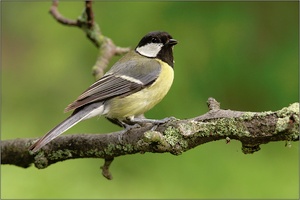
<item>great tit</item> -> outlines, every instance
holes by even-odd
[[[174,74],[173,47],[178,43],[167,32],[159,31],[155,31],[147,34],[142,38],[135,49],[129,52],[113,65],[109,71],[101,78],[93,84],[86,90],[72,103],[65,108],[65,112],[74,110],[70,116],[47,133],[32,145],[29,149],[33,152],[35,152],[79,122],[97,116],[104,116],[111,121],[120,125],[126,128],[138,122],[159,122],[159,120],[142,119],[136,117],[149,110],[162,100],[169,90],[173,82]]]

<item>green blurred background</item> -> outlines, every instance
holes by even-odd
[[[298,25],[298,2],[95,2],[93,6],[96,20],[100,25],[103,33],[114,40],[117,45],[135,47],[142,36],[152,30],[164,30],[170,32],[179,42],[174,51],[175,61],[175,81],[167,97],[158,105],[145,115],[149,118],[161,118],[172,116],[183,119],[197,116],[207,112],[206,100],[210,97],[216,98],[221,104],[222,108],[247,111],[261,111],[276,110],[298,101]],[[79,159],[58,163],[42,170],[31,167],[27,169],[5,165],[1,166],[1,198],[41,199],[46,198],[225,198],[299,198],[299,180],[298,143],[292,143],[290,148],[285,147],[285,142],[276,142],[261,146],[262,150],[252,155],[244,155],[241,150],[241,143],[235,140],[226,145],[224,140],[203,145],[177,156],[166,154],[141,154],[124,156],[116,158],[111,167],[114,179],[109,181],[102,177],[99,167],[104,163],[102,159]],[[2,76],[2,112],[1,132],[2,140],[18,138],[38,138],[70,114],[63,114],[63,109],[94,81],[90,70],[96,60],[97,50],[80,29],[59,25],[48,13],[51,2],[1,2]],[[104,133],[121,130],[102,118],[82,122],[66,133]],[[61,2],[58,8],[64,16],[74,19],[80,14],[84,6],[83,2]],[[114,58],[111,63],[115,62],[118,58]]]

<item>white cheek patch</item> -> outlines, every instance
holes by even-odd
[[[136,48],[136,51],[142,55],[148,57],[156,57],[159,52],[163,46],[163,44],[161,43],[151,43],[147,44],[143,46]]]

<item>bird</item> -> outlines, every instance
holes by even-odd
[[[173,82],[174,76],[174,67],[173,48],[178,43],[168,32],[162,31],[153,31],[146,34],[139,42],[135,49],[130,51],[122,57],[98,80],[89,87],[73,102],[66,107],[64,111],[66,112],[74,110],[71,115],[48,132],[28,148],[32,152],[36,152],[57,137],[81,121],[97,116],[103,116],[112,122],[127,129],[138,123],[152,122],[153,123],[162,123],[163,120],[148,119],[138,117],[152,108],[163,99],[169,90]]]

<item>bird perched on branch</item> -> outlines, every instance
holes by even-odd
[[[74,110],[70,116],[47,133],[32,145],[29,149],[35,152],[79,122],[97,116],[104,116],[113,122],[127,129],[136,123],[145,122],[161,123],[164,121],[158,120],[144,119],[136,117],[149,110],[162,100],[169,90],[172,84],[174,76],[173,65],[174,67],[173,54],[173,48],[178,42],[166,32],[157,31],[149,33],[142,38],[135,49],[126,54],[117,62],[116,62],[106,74],[87,89],[72,103],[65,108],[65,112]]]

